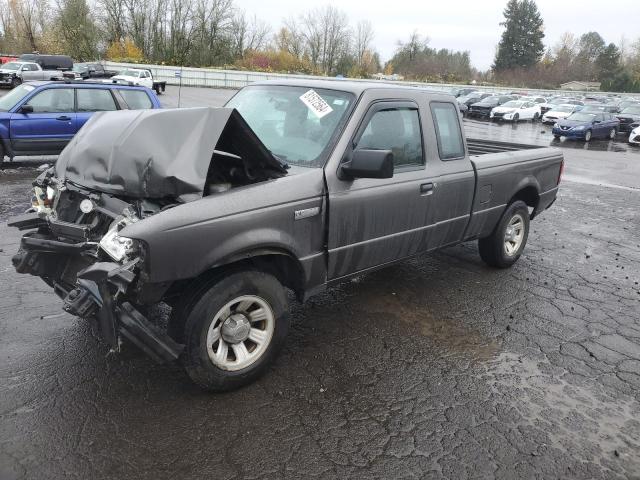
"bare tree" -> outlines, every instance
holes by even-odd
[[[235,15],[232,21],[231,35],[233,40],[234,57],[239,58],[244,58],[246,52],[261,49],[265,47],[267,43],[269,34],[271,33],[271,27],[265,22],[258,19],[256,15],[249,21],[247,19],[244,11],[240,10]]]
[[[366,54],[370,49],[374,36],[373,28],[371,22],[367,20],[363,20],[358,23],[355,30],[354,50],[356,61],[358,67],[363,67]]]

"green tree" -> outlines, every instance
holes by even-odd
[[[92,13],[86,0],[57,0],[57,15],[55,23],[55,30],[64,53],[68,54],[77,60],[94,60],[97,56],[97,40],[98,34],[96,26],[94,22]]]
[[[621,54],[618,48],[614,43],[610,43],[598,56],[596,59],[595,64],[599,80],[603,81],[618,74],[622,68],[621,65]]]
[[[543,41],[544,35],[542,18],[534,0],[509,0],[503,13],[506,20],[500,24],[505,28],[498,46],[493,68],[497,72],[520,68],[528,68],[538,63],[544,53],[544,46]]]

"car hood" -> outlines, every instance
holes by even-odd
[[[128,198],[161,199],[174,199],[181,202],[188,202],[202,198],[214,151],[221,150],[231,155],[248,176],[258,179],[279,178],[288,172],[281,162],[271,154],[236,110],[229,108],[188,108],[165,110],[128,110],[96,113],[80,130],[59,156],[55,166],[56,177],[88,189]]]
[[[0,68],[0,73],[15,73],[18,71],[14,70],[8,70]]]
[[[518,109],[510,107],[505,107],[499,106],[493,108],[493,112],[498,113],[511,113],[516,111]]]
[[[571,128],[579,126],[590,126],[591,124],[590,122],[573,120],[564,119],[560,119],[558,122],[559,127],[560,126],[571,127]]]
[[[547,116],[552,116],[558,118],[565,118],[571,114],[572,112],[555,111],[551,110],[544,115]]]

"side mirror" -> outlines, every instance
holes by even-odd
[[[20,107],[20,112],[23,113],[33,113],[34,110],[32,106],[30,105],[24,105]]]
[[[348,178],[375,178],[379,179],[392,178],[394,171],[394,157],[391,150],[381,150],[359,149],[353,152],[351,160],[340,165],[340,171],[342,175]]]

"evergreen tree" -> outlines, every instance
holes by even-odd
[[[618,48],[614,43],[611,43],[603,49],[596,59],[595,64],[598,74],[599,81],[603,81],[612,77],[617,76],[621,69],[621,54]]]
[[[505,28],[498,47],[493,67],[494,71],[503,71],[518,68],[525,68],[530,67],[538,63],[544,53],[543,37],[544,39],[543,21],[534,0],[509,0],[503,13],[505,18],[501,25]]]

